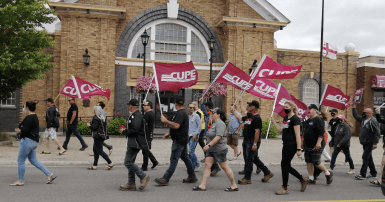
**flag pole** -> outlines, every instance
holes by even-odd
[[[76,80],[75,78],[72,74],[72,79],[74,83],[75,87],[77,91],[78,98],[81,98],[81,96]]]
[[[321,105],[323,100],[327,89],[328,88],[328,84],[326,84],[325,89],[320,100],[320,107]],[[320,111],[322,110],[320,109],[319,109]]]
[[[161,105],[161,103],[159,93],[159,88],[156,72],[155,67],[155,63],[153,63],[153,74],[154,72],[153,78],[155,78],[156,89],[157,91],[159,106],[160,112],[162,117],[163,115]]]
[[[324,0],[322,0],[322,9],[321,26],[321,36],[320,53],[320,73],[319,90],[319,99],[321,102],[322,85],[322,71],[323,55],[323,34],[324,18]],[[321,104],[319,110],[321,111]]]
[[[280,89],[281,85],[281,83],[279,83],[275,98],[273,106],[273,109],[270,117],[272,117],[274,112],[277,99]],[[266,135],[265,141],[267,141],[268,136],[271,124],[271,119],[269,122],[268,129]]]
[[[229,61],[228,60],[217,75],[215,79],[211,82],[209,86],[206,90],[206,91],[202,96],[201,98],[203,99],[207,92],[215,82],[223,71],[224,71],[225,67],[228,65]]]
[[[152,79],[150,82],[150,84],[145,97],[143,101],[143,105],[146,100],[150,89],[152,84],[153,79],[154,81],[154,75]]]
[[[60,92],[54,100],[54,104],[56,100],[59,96],[60,94]]]

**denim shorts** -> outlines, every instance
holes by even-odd
[[[323,152],[323,148],[322,148],[317,151],[315,150],[305,149],[305,153],[304,155],[306,164],[307,163],[313,163],[313,165],[317,165],[321,164],[321,157]]]
[[[228,150],[227,148],[221,151],[215,152],[206,151],[206,157],[213,157],[216,162],[219,163],[226,162],[227,160],[227,156]]]

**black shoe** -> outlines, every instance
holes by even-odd
[[[366,177],[367,179],[372,178],[376,178],[376,175],[370,175],[372,174],[369,175]]]
[[[245,171],[243,170],[241,171],[239,171],[240,176],[241,175],[244,175],[245,173]]]
[[[326,181],[328,185],[332,183],[333,181],[333,171],[329,171],[330,173],[330,175],[325,175],[327,181]]]
[[[366,177],[361,175],[361,174],[358,175],[357,176],[356,174],[355,179],[359,180],[363,180],[367,178]]]
[[[256,174],[260,174],[262,171],[259,167],[258,169],[257,167]]]
[[[183,183],[194,183],[198,181],[197,177],[196,176],[194,177],[188,177],[187,179],[183,179]]]
[[[86,146],[83,146],[78,150],[83,151],[87,148],[88,148],[88,145],[84,145]]]
[[[307,184],[310,185],[316,185],[316,181],[314,180],[308,179]]]
[[[222,169],[218,168],[216,169],[215,169],[211,172],[210,176],[214,177],[215,175],[216,177],[217,173]]]
[[[155,162],[151,168],[152,169],[154,169],[159,163],[160,162]]]
[[[143,171],[148,171],[148,169],[146,168],[139,168]]]
[[[67,147],[63,147],[63,149],[67,150]],[[58,150],[60,150],[60,147],[57,147]]]

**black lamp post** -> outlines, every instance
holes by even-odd
[[[89,65],[90,63],[90,55],[88,55],[88,48],[87,50],[86,48],[85,53],[83,56],[83,62],[85,65]]]
[[[143,57],[144,55],[143,66],[143,76],[145,76],[145,69],[146,53],[146,47],[148,43],[148,41],[150,37],[147,33],[146,28],[145,30],[141,36],[143,47],[144,45],[144,53]]]
[[[212,76],[212,66],[213,60],[212,51],[213,53],[215,43],[216,43],[213,37],[214,36],[211,36],[209,41],[208,42],[210,53],[210,75],[209,80],[211,84]]]

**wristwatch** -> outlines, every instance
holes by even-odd
[[[207,146],[211,147],[210,143],[209,145],[208,143]]]
[[[253,146],[257,146],[257,144],[253,144]]]
[[[297,151],[302,151],[302,149],[297,149]]]

